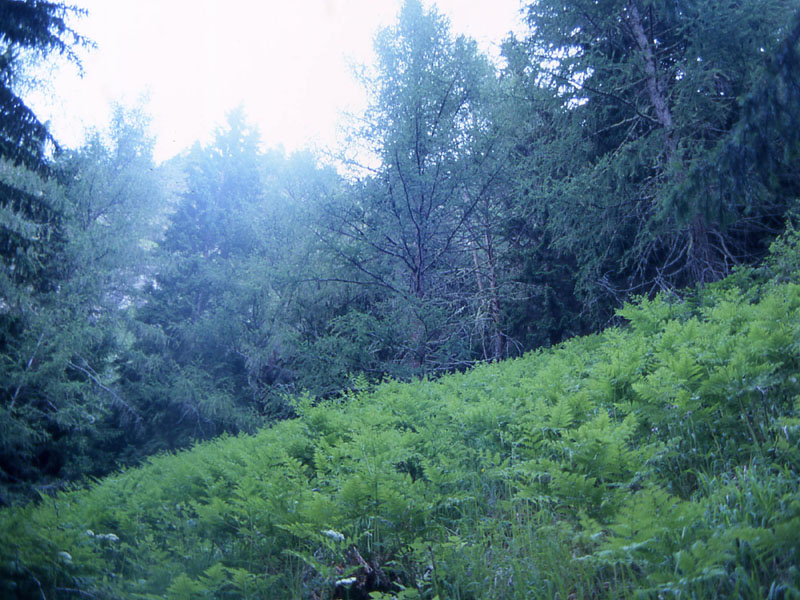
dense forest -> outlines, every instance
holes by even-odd
[[[70,27],[77,9],[53,2],[0,0],[0,498],[6,590],[13,597],[311,597],[485,598],[492,597],[629,597],[639,588],[671,597],[705,597],[725,579],[724,597],[800,597],[797,569],[798,363],[797,221],[800,213],[800,11],[797,0],[536,0],[523,5],[528,32],[504,40],[500,67],[420,0],[406,0],[395,23],[375,36],[376,64],[362,71],[370,106],[350,124],[351,144],[325,156],[268,149],[242,108],[231,112],[212,140],[156,165],[146,109],[119,106],[105,129],[92,132],[79,148],[63,148],[23,100],[33,70],[56,54],[79,63],[78,50],[93,43]],[[147,465],[80,492],[61,493],[144,461]],[[225,435],[178,457],[147,458]],[[182,536],[160,541],[159,526]],[[5,543],[39,535],[40,544]],[[716,527],[738,531],[712,540]],[[704,529],[686,524],[702,514]]]

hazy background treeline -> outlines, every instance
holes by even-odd
[[[625,298],[720,280],[737,265],[756,262],[796,212],[800,178],[800,22],[797,0],[571,1],[539,0],[526,6],[528,36],[504,41],[502,69],[494,66],[470,39],[452,36],[445,19],[416,0],[407,0],[395,24],[376,37],[377,66],[363,75],[372,103],[351,125],[353,144],[331,158],[267,150],[241,110],[233,111],[212,141],[156,166],[145,111],[120,107],[106,130],[96,132],[78,149],[60,149],[19,96],[28,69],[50,52],[70,53],[85,42],[64,24],[69,10],[58,4],[2,0],[0,32],[0,503],[5,504],[224,432],[252,431],[266,422],[290,416],[289,395],[329,396],[388,376],[403,379],[460,370],[476,362],[504,358],[606,325]]]

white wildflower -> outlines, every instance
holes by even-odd
[[[346,578],[340,579],[335,582],[335,587],[342,586],[348,586],[356,582],[358,578],[354,577],[350,577]]]
[[[331,529],[326,530],[322,530],[322,534],[337,542],[342,542],[345,540],[345,536],[338,532]]]

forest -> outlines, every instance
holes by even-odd
[[[23,99],[34,68],[58,55],[75,62],[91,41],[69,26],[77,9],[54,1],[0,0],[0,594],[9,598],[658,598],[800,598],[800,275],[800,6],[796,0],[531,0],[522,5],[528,32],[505,39],[499,67],[420,0],[405,0],[395,22],[375,36],[376,65],[361,72],[371,102],[350,125],[351,143],[330,156],[268,148],[242,108],[231,111],[211,141],[157,164],[146,107],[117,106],[110,123],[76,148],[62,147]]]

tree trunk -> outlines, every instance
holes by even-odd
[[[496,259],[491,238],[487,230],[485,236],[486,248],[488,263],[488,271],[487,276],[489,283],[490,301],[491,313],[494,326],[494,346],[493,359],[500,360],[503,355],[504,346],[501,325],[501,306],[496,274]]]
[[[674,125],[667,99],[664,81],[659,77],[656,60],[651,43],[645,31],[643,22],[636,2],[632,1],[627,6],[627,21],[643,59],[646,78],[645,82],[648,96],[656,114],[656,119],[665,131],[666,153],[668,161],[676,149],[676,141],[674,137]]]
[[[487,229],[484,233],[485,250],[487,255],[487,271],[488,290],[484,287],[478,255],[477,246],[472,246],[472,254],[479,295],[483,297],[484,293],[488,291],[489,303],[489,310],[492,322],[492,348],[489,358],[497,360],[501,359],[504,353],[504,345],[501,324],[501,304],[496,273],[496,260],[492,240]]]

